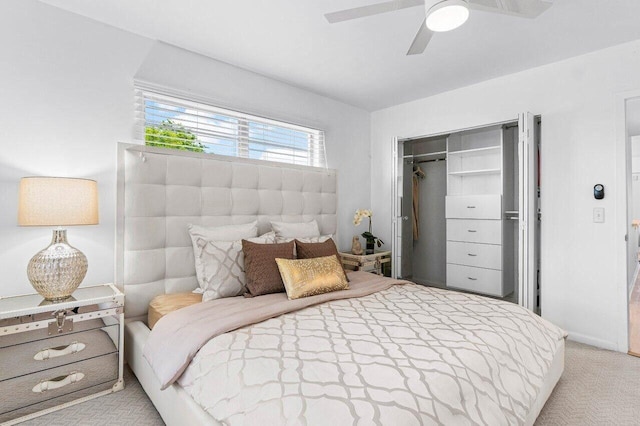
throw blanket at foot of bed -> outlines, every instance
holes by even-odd
[[[284,314],[213,337],[199,350],[178,382],[205,411],[224,424],[305,424],[309,425],[376,424],[412,425],[439,424],[525,425],[565,334],[562,330],[518,305],[477,296],[398,282],[365,273],[350,273],[352,289],[367,281],[383,288],[368,295],[326,302]],[[173,336],[162,334],[170,342],[164,350],[183,345],[189,341],[180,333]],[[186,334],[196,334],[184,323]],[[151,351],[151,359],[158,360],[156,351]]]
[[[225,298],[197,304],[180,309],[165,316],[155,324],[144,349],[144,356],[151,366],[162,385],[163,390],[178,379],[200,348],[212,338],[227,332],[288,313],[298,311],[307,307],[335,300],[363,297],[389,288],[398,284],[413,284],[407,281],[395,280],[363,272],[350,274],[351,281],[349,290],[338,291],[294,300],[288,300],[286,293],[271,294],[250,298],[239,297]]]

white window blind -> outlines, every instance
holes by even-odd
[[[139,136],[147,145],[192,151],[318,167],[327,167],[323,131],[242,113],[143,89],[136,88]]]

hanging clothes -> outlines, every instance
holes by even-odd
[[[425,178],[425,174],[419,166],[415,166],[412,178],[412,212],[413,234],[413,240],[419,240],[419,180]]]

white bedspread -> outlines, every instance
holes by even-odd
[[[374,424],[397,425],[441,424],[452,425],[513,425],[524,424],[549,369],[553,356],[566,335],[564,331],[517,305],[488,298],[408,284],[398,285],[365,297],[333,301],[291,313],[215,337],[203,346],[179,380],[180,385],[215,419],[229,425],[363,425]]]

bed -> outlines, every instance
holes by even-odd
[[[121,144],[119,148],[117,252],[117,282],[125,291],[125,355],[128,363],[167,424],[527,424],[532,425],[564,370],[564,331],[517,305],[478,296],[430,288],[361,272],[349,273],[351,289],[308,300],[293,309],[283,293],[252,298],[229,298],[191,305],[165,315],[151,331],[146,323],[148,305],[155,296],[193,291],[196,287],[193,252],[186,229],[188,223],[210,226],[258,220],[262,233],[268,231],[270,221],[302,222],[316,219],[323,234],[337,234],[337,188],[335,171],[195,154],[168,152],[161,149]],[[233,317],[224,313],[236,311],[246,312]]]

